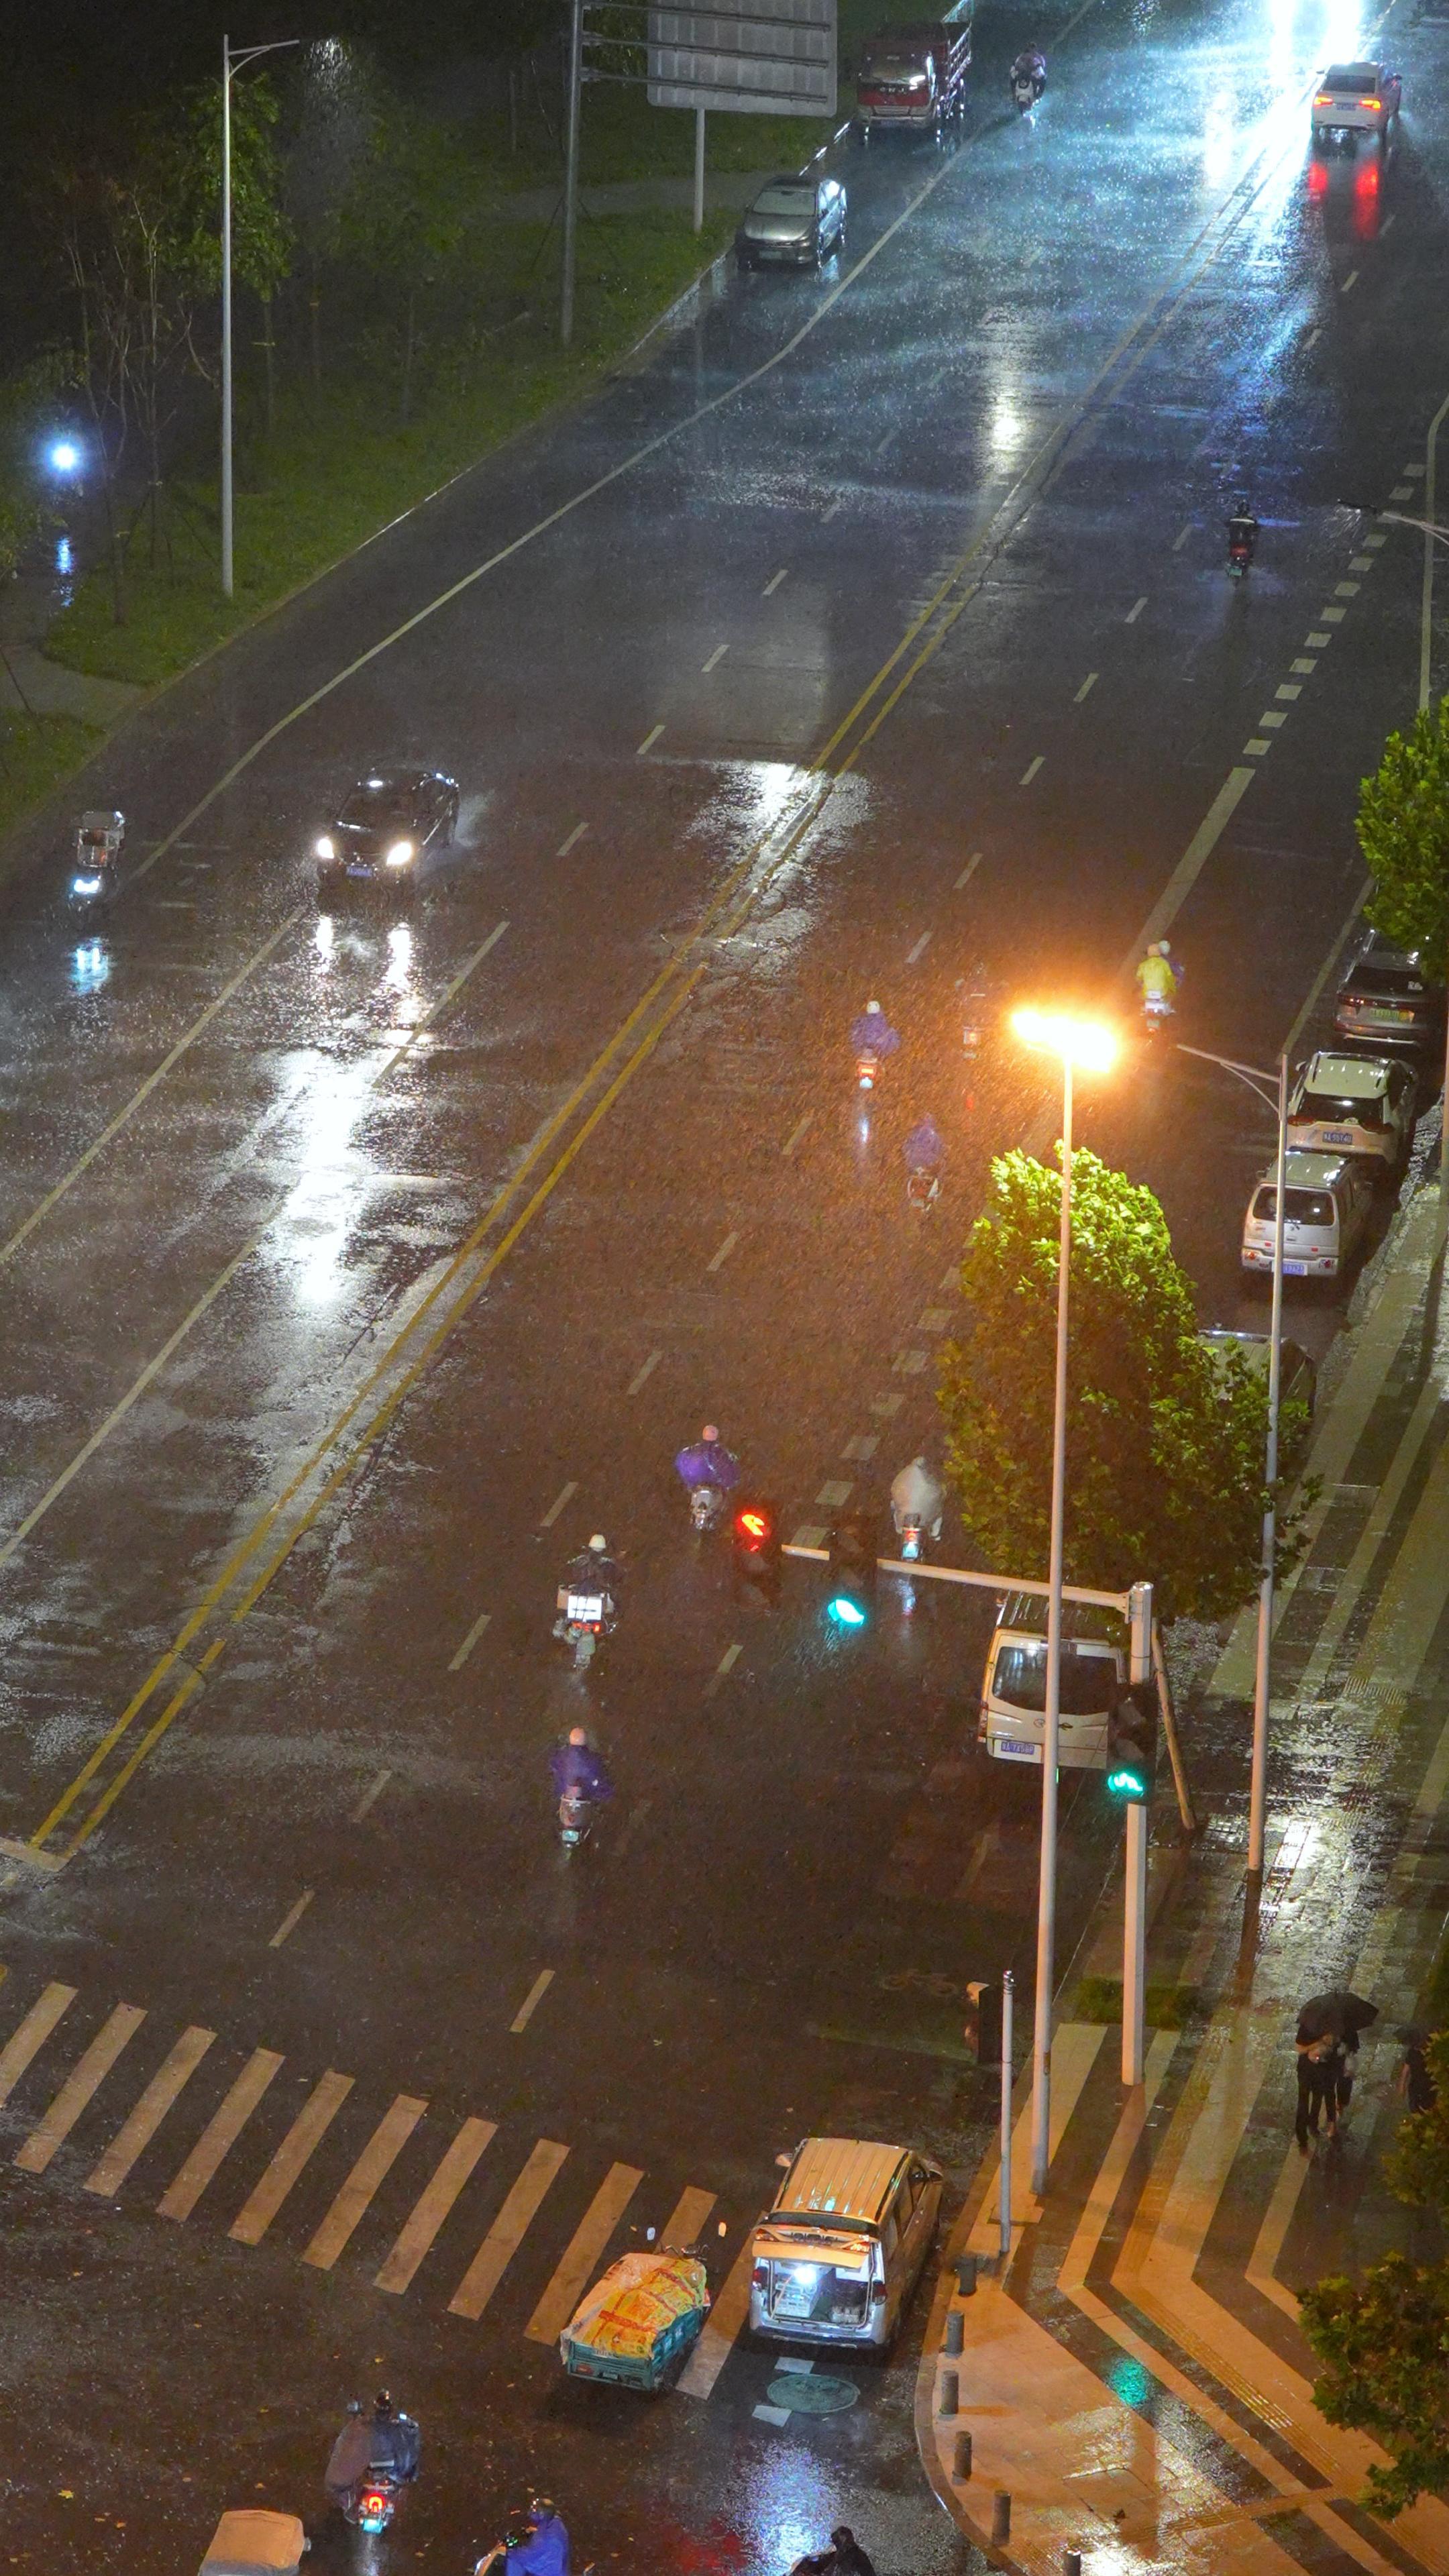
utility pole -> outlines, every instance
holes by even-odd
[[[1125,1829],[1124,1945],[1122,1989],[1122,2083],[1127,2086],[1140,2085],[1144,2079],[1145,2027],[1145,1950],[1147,1886],[1148,1812],[1145,1800],[1133,1798],[1126,1804]],[[1129,1686],[1153,1682],[1152,1587],[1139,1583],[1131,1588],[1129,1616]]]
[[[566,348],[572,343],[575,299],[580,141],[581,94],[583,67],[583,0],[571,0],[570,11],[568,79],[567,84],[565,178],[563,217],[563,252],[560,311],[560,342]]]
[[[233,50],[223,34],[221,264],[221,385],[220,528],[221,584],[225,599],[234,597],[233,384],[231,83],[234,73],[262,55],[295,47],[302,40],[285,40]]]

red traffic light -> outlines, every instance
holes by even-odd
[[[737,1565],[743,1572],[755,1576],[773,1575],[779,1565],[781,1546],[777,1511],[773,1504],[756,1497],[739,1503],[734,1511],[732,1527],[734,1553]]]
[[[757,1545],[763,1543],[770,1535],[771,1523],[768,1515],[755,1506],[746,1506],[736,1514],[736,1529],[743,1541]]]

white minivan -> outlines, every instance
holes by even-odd
[[[935,2238],[943,2187],[942,2167],[916,2150],[878,2142],[816,2137],[804,2140],[790,2159],[772,2209],[756,2226],[752,2240],[750,2323],[755,2335],[783,2340],[888,2347]]]
[[[1010,1594],[1003,1600],[988,1650],[976,1739],[991,1759],[1040,1767],[1044,1755],[1047,1604],[1044,1595]],[[1059,1767],[1105,1770],[1108,1720],[1127,1686],[1128,1642],[1124,1621],[1109,1611],[1069,1601],[1064,1603],[1060,1692]]]
[[[1367,1230],[1372,1202],[1372,1173],[1358,1157],[1290,1150],[1285,1160],[1284,1240],[1283,1274],[1290,1277],[1336,1277],[1348,1265]],[[1241,1255],[1243,1268],[1251,1272],[1272,1273],[1277,1203],[1275,1176],[1271,1166],[1255,1185],[1244,1220]]]

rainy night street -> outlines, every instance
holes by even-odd
[[[309,2567],[363,2566],[322,2518],[321,2474],[342,2398],[386,2382],[423,2423],[426,2473],[368,2568],[469,2569],[532,2481],[566,2500],[579,2565],[775,2576],[849,2519],[885,2576],[946,2576],[969,2552],[921,2469],[915,2403],[930,2284],[886,2363],[840,2362],[841,2412],[813,2414],[739,2324],[746,2234],[802,2136],[896,2139],[940,2160],[954,2220],[997,2115],[962,2033],[968,1981],[1033,1970],[1039,1780],[975,1748],[990,1597],[887,1579],[861,1636],[826,1624],[821,1567],[787,1562],[777,1601],[733,1576],[727,1539],[690,1532],[673,1454],[711,1418],[792,1535],[870,1501],[938,1431],[936,1358],[958,1315],[956,1264],[994,1153],[1056,1138],[1053,1084],[1003,1031],[967,1065],[961,996],[978,965],[1001,1000],[1068,988],[1123,1010],[1145,939],[1171,935],[1191,1043],[1260,1066],[1324,1042],[1364,876],[1351,825],[1360,779],[1419,701],[1424,544],[1374,510],[1434,511],[1430,428],[1449,394],[1446,30],[1350,0],[1091,0],[1045,21],[986,7],[966,128],[949,146],[831,143],[850,196],[848,247],[821,275],[716,273],[693,310],[576,409],[554,413],[130,716],[70,800],[125,809],[133,869],[112,914],[80,940],[59,909],[54,807],[5,844],[0,996],[0,1636],[0,2193],[6,2236],[7,2563],[48,2576],[193,2569],[224,2503],[289,2502],[320,2525]],[[1270,1112],[1208,1064],[1138,1060],[1080,1095],[1077,1134],[1159,1193],[1206,1324],[1265,1329],[1238,1260],[1244,1203],[1273,1149]],[[555,2338],[585,2277],[651,2231],[699,2236],[719,2305],[693,2384],[654,2400],[563,2380]],[[455,844],[413,904],[318,904],[313,846],[351,782],[381,761],[441,768],[462,792]],[[1325,60],[1387,50],[1404,78],[1394,142],[1313,157],[1308,102]],[[1098,1777],[1064,1774],[1058,1964],[1065,1977],[1121,1845]],[[620,1622],[583,1675],[550,1635],[561,1566],[598,1530],[623,1562]],[[560,1852],[546,1757],[576,1720],[596,1729],[617,1789],[584,1850]],[[1209,1806],[1230,1839],[1247,1809],[1244,1708],[1203,1700],[1186,1722]],[[907,1216],[902,1137],[930,1109],[948,1140],[940,1206]],[[1291,1290],[1289,1331],[1328,1362],[1352,1279]],[[847,1030],[876,995],[903,1039],[863,1107]],[[1041,110],[1016,118],[1004,67],[1037,34],[1051,58]],[[1269,1801],[1328,1791],[1344,1753],[1325,1729]],[[1262,523],[1251,577],[1228,581],[1224,520],[1242,490]]]

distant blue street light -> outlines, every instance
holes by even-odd
[[[58,474],[69,475],[78,470],[82,461],[80,448],[73,440],[59,438],[50,448],[49,459],[52,470]]]

